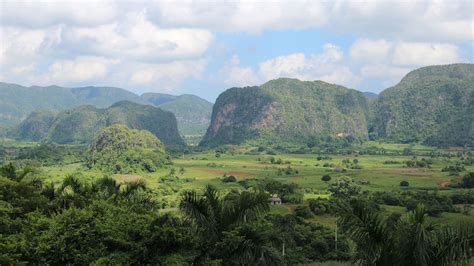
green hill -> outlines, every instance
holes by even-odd
[[[40,117],[34,112],[14,130],[14,136],[23,140],[41,140],[54,143],[65,144],[78,144],[91,143],[95,136],[103,128],[115,124],[123,124],[131,128],[148,130],[160,139],[168,146],[183,146],[184,142],[181,138],[178,131],[176,119],[172,113],[149,105],[143,105],[126,101],[122,101],[112,105],[109,108],[101,109],[90,105],[82,106],[60,112],[52,118],[44,115]],[[38,124],[43,125],[50,124],[49,128],[35,126]]]
[[[38,86],[26,87],[14,84],[0,83],[0,124],[7,125],[12,125],[21,121],[33,111],[44,110],[55,112],[64,110],[81,105],[93,105],[100,108],[105,108],[118,101],[127,100],[138,102],[142,102],[139,96],[125,90],[119,88],[103,87],[95,87],[69,88],[56,86],[40,87]]]
[[[140,96],[140,97],[143,101],[147,102],[156,106],[158,106],[165,103],[170,102],[176,99],[178,96],[168,94],[158,93],[145,93]]]
[[[19,139],[26,139],[34,141],[39,141],[47,136],[49,129],[53,123],[56,117],[54,113],[47,111],[34,111],[23,121],[17,126],[11,134],[15,136]]]
[[[205,146],[214,146],[224,144],[237,144],[252,140],[263,144],[274,145],[278,143],[295,143],[312,145],[318,142],[343,139],[351,141],[355,139],[367,139],[367,124],[366,117],[368,113],[367,101],[363,94],[358,91],[320,81],[301,81],[294,79],[282,78],[268,82],[259,87],[233,88],[226,91],[219,96],[214,106],[210,126],[201,144]]]
[[[453,146],[461,146],[465,145],[474,146],[474,64],[454,64],[449,65],[424,67],[413,71],[408,74],[395,86],[387,89],[381,93],[375,105],[374,110],[375,117],[370,131],[375,137],[382,138],[398,142],[420,142],[432,145]]]
[[[204,135],[209,125],[212,109],[212,104],[209,102],[203,99],[193,95],[186,94],[177,97],[172,101],[165,102],[159,105],[160,108],[174,113],[178,122],[178,127],[180,132],[185,135]]]
[[[134,173],[142,171],[153,172],[170,162],[163,145],[158,138],[149,131],[143,130],[131,129],[121,124],[115,124],[101,130],[91,146],[87,160],[87,165],[91,168],[95,167],[99,169],[116,173]]]
[[[0,126],[12,126],[18,124],[34,111],[46,110],[52,112],[58,112],[84,105],[90,105],[99,108],[105,108],[117,102],[125,100],[143,104],[151,104],[155,106],[163,106],[163,109],[171,111],[175,114],[181,134],[188,135],[203,135],[208,126],[210,119],[212,104],[196,96],[190,95],[184,95],[178,96],[156,93],[146,93],[140,96],[120,88],[110,87],[91,87],[69,88],[56,86],[42,87],[37,86],[27,87],[14,84],[4,83],[0,83]]]

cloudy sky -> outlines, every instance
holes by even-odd
[[[460,62],[474,63],[474,8],[472,0],[423,1],[404,0],[330,1],[188,1],[184,0],[172,1],[42,1],[0,0],[0,81],[30,85],[95,86],[116,86],[140,93],[149,91],[175,94],[192,93],[212,101],[225,89],[235,86],[258,85],[277,77],[291,77],[307,80],[323,80],[363,91],[378,92],[395,84],[409,71],[422,66]]]

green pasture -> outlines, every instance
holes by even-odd
[[[324,175],[330,175],[333,180],[342,176],[348,176],[357,181],[362,181],[368,184],[361,184],[362,190],[373,191],[427,190],[437,190],[441,193],[450,193],[456,189],[443,187],[444,182],[460,178],[441,171],[444,166],[452,164],[456,159],[450,159],[442,157],[433,159],[434,163],[431,168],[410,168],[404,167],[404,162],[413,156],[363,155],[329,155],[330,159],[317,160],[317,154],[283,154],[271,155],[221,154],[219,158],[212,152],[202,152],[187,155],[183,155],[173,159],[173,163],[153,173],[142,173],[126,175],[116,174],[112,176],[121,181],[132,181],[138,179],[144,179],[149,187],[157,192],[157,197],[173,203],[163,211],[175,211],[182,191],[194,189],[200,190],[207,184],[213,184],[224,191],[243,188],[237,183],[223,183],[222,179],[224,175],[233,175],[238,180],[268,178],[274,179],[284,182],[293,182],[298,184],[304,193],[304,199],[329,197],[328,184],[320,179]],[[92,180],[105,174],[97,170],[89,170],[80,163],[61,166],[42,167],[43,176],[58,184],[66,175],[79,172],[84,180]],[[464,214],[460,213],[443,213],[440,217],[432,218],[433,222],[442,224],[466,221],[474,221],[474,213]],[[334,229],[336,217],[324,215],[312,217],[309,221],[316,222]],[[342,160],[352,160],[357,159],[361,169],[348,169],[344,172],[335,172],[334,168],[343,166]],[[284,204],[279,206],[272,206],[272,212],[282,214],[290,214],[297,205]],[[406,213],[405,207],[381,206],[389,213],[393,212]],[[299,173],[288,175],[278,173],[278,168],[286,168],[290,166]],[[178,179],[168,182],[161,182],[160,179],[169,175],[171,169],[175,169],[175,175]],[[383,144],[387,147],[398,149],[404,149],[406,144]],[[267,159],[272,156],[284,162],[283,164],[271,164]],[[404,180],[408,181],[410,185],[406,188],[400,188],[399,183]],[[458,174],[461,175],[474,170],[474,166],[468,166],[465,172]],[[335,167],[322,167],[326,163],[333,164]],[[400,162],[396,164],[386,164],[385,161]],[[180,173],[180,168],[184,168],[184,173]]]

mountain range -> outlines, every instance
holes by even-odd
[[[31,112],[40,110],[44,111],[57,112],[83,105],[91,105],[98,108],[105,108],[117,102],[125,100],[142,104],[149,104],[160,107],[161,109],[170,111],[174,113],[178,122],[178,127],[182,135],[203,135],[209,124],[212,107],[212,103],[193,95],[182,95],[178,96],[156,93],[145,93],[140,96],[124,89],[112,87],[89,87],[71,88],[55,86],[42,87],[36,86],[26,87],[19,85],[0,82],[0,125],[6,125],[11,126],[17,124],[28,116]]]
[[[108,126],[116,124],[122,124],[134,129],[148,130],[157,137],[167,146],[184,146],[185,144],[178,131],[176,119],[172,113],[150,105],[143,105],[128,101],[120,101],[107,108],[102,109],[89,105],[85,105],[62,111],[57,114],[45,111],[36,111],[32,113],[16,127],[12,130],[11,135],[19,139],[24,140],[42,141],[61,144],[90,144],[94,139],[100,130]]]
[[[396,86],[386,89],[379,95],[365,93],[320,81],[304,81],[282,78],[270,81],[260,86],[229,89],[219,96],[214,106],[210,125],[201,143],[204,146],[216,146],[224,144],[237,144],[253,141],[269,145],[277,143],[297,143],[311,145],[323,142],[366,140],[370,133],[371,138],[404,143],[418,142],[432,145],[453,146],[474,146],[474,64],[454,64],[450,65],[424,67],[408,73]]]
[[[147,93],[140,96],[118,88],[100,87],[68,88],[54,86],[26,88],[18,85],[0,83],[0,117],[4,124],[12,124],[33,111],[22,123],[13,130],[13,135],[20,139],[39,140],[61,143],[89,143],[99,128],[116,123],[123,123],[133,128],[149,130],[167,145],[183,145],[182,140],[174,126],[177,119],[179,130],[190,135],[205,135],[200,144],[209,148],[225,144],[251,143],[261,145],[272,145],[289,143],[313,146],[319,143],[338,142],[349,143],[371,139],[408,143],[422,143],[441,146],[474,146],[474,64],[453,64],[448,65],[424,67],[410,72],[396,85],[383,91],[378,95],[320,81],[303,81],[287,78],[276,79],[259,86],[227,89],[218,97],[211,111],[211,104],[197,96],[189,95],[176,96],[156,93]],[[127,98],[127,102],[113,103],[121,100]]]

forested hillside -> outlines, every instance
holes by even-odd
[[[374,112],[375,116],[371,130],[376,138],[381,138],[399,142],[420,142],[432,145],[455,146],[474,145],[474,65],[470,64],[452,64],[454,65],[434,66],[426,67],[412,71],[395,86],[383,91],[375,105]]]
[[[131,128],[142,129],[148,130],[169,146],[177,145],[181,146],[185,144],[178,132],[176,119],[172,113],[149,105],[143,105],[126,101],[122,101],[117,103],[106,109],[101,109],[88,105],[75,108],[58,113],[54,118],[50,115],[38,115],[38,113],[33,113],[13,131],[12,135],[21,140],[40,140],[53,143],[66,144],[72,144],[91,143],[98,132],[105,127],[114,124],[124,124]]]

